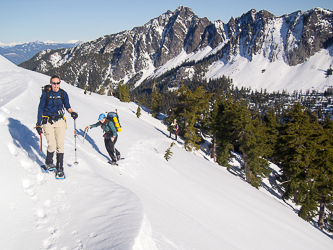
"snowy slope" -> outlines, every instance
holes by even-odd
[[[326,77],[326,70],[333,66],[333,45],[327,49],[323,49],[303,63],[295,66],[290,66],[284,62],[282,56],[276,58],[273,62],[266,56],[262,54],[255,55],[251,60],[248,58],[240,55],[232,56],[230,61],[220,60],[211,64],[205,76],[206,80],[227,76],[231,78],[235,87],[241,88],[243,87],[258,91],[266,89],[270,93],[285,90],[291,94],[294,90],[301,91],[304,93],[308,90],[315,90],[323,92],[329,87],[333,85],[333,77]],[[152,75],[156,77],[160,76],[167,71],[180,65],[185,61],[197,61],[214,52],[207,46],[204,50],[189,54],[184,51],[174,58],[158,69]],[[193,75],[190,74],[191,79]]]
[[[50,77],[19,68],[0,56],[0,87],[1,167],[2,171],[0,183],[1,192],[0,203],[0,249],[117,249],[121,250],[132,249],[163,249],[167,250],[178,249],[331,249],[333,245],[332,239],[308,223],[299,218],[290,207],[264,192],[257,190],[219,166],[209,161],[204,154],[194,154],[186,152],[180,140],[172,149],[173,155],[168,163],[164,158],[164,153],[172,141],[167,136],[168,132],[163,124],[145,113],[138,119],[135,114],[137,107],[134,103],[121,103],[117,98],[93,94],[84,96],[83,91],[65,83],[60,86],[69,93],[72,108],[80,114],[76,125],[81,139],[76,141],[78,165],[75,165],[73,121],[67,113],[67,129],[65,144],[65,171],[67,180],[55,180],[53,174],[43,174],[38,166],[44,162],[46,147],[45,139],[43,136],[43,153],[39,153],[39,137],[33,128],[36,122],[37,108],[42,86],[48,83]],[[116,146],[125,158],[121,163],[119,169],[106,163],[108,157],[104,145],[101,129],[97,128],[90,130],[82,144],[84,126],[97,122],[98,113],[118,109],[123,130],[120,134]]]
[[[239,88],[244,87],[259,91],[266,89],[269,93],[285,90],[291,94],[294,90],[302,91],[304,93],[308,90],[315,90],[323,92],[330,86],[333,86],[333,77],[326,77],[326,72],[333,64],[333,45],[328,49],[324,49],[312,56],[304,63],[294,66],[289,66],[280,58],[272,62],[267,58],[262,55],[257,55],[250,61],[246,58],[238,55],[231,61],[226,63],[226,62],[221,61],[214,63],[210,66],[206,76],[207,79],[214,78],[218,78],[224,75],[228,76],[233,80],[233,84]]]

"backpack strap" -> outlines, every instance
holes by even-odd
[[[44,90],[46,93],[46,99],[44,109],[46,108],[49,102],[50,96],[50,92],[53,90]],[[61,94],[62,107],[63,109],[64,103],[64,90],[60,88]]]

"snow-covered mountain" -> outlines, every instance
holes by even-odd
[[[41,89],[49,81],[50,77],[16,66],[0,55],[0,125],[1,174],[0,187],[1,191],[0,208],[0,249],[106,249],[125,250],[129,249],[148,250],[160,249],[164,250],[225,249],[332,249],[333,243],[332,237],[320,231],[314,226],[298,217],[292,205],[282,202],[279,192],[267,182],[264,188],[257,190],[219,165],[214,164],[204,152],[190,153],[184,150],[182,140],[178,140],[172,150],[173,154],[169,162],[164,159],[165,150],[169,147],[172,141],[165,126],[158,120],[145,113],[138,119],[135,113],[138,106],[134,103],[123,103],[114,97],[102,96],[96,94],[86,95],[81,90],[63,82],[60,86],[68,92],[72,108],[80,114],[76,124],[79,136],[76,141],[78,165],[74,165],[75,157],[74,122],[68,114],[64,164],[67,180],[56,180],[53,174],[42,173],[39,166],[44,162],[46,147],[44,136],[41,154],[40,149],[40,140],[34,128]],[[83,130],[85,126],[95,123],[101,112],[118,110],[122,127],[116,146],[125,159],[121,160],[119,168],[108,164],[101,129],[97,128],[90,130],[83,141]]]
[[[32,42],[20,44],[16,44],[10,45],[0,44],[0,54],[12,62],[18,65],[19,64],[31,58],[37,53],[43,50],[55,50],[63,48],[71,48],[78,44],[82,42],[82,41],[73,40],[65,43],[50,41],[41,42],[39,41]]]
[[[264,10],[260,11],[252,10],[235,19],[231,18],[227,24],[219,20],[212,22],[205,18],[198,18],[189,7],[180,6],[174,12],[169,11],[141,26],[117,34],[107,35],[72,48],[53,51],[42,51],[33,58],[20,66],[46,74],[59,74],[71,84],[83,88],[89,85],[92,91],[97,90],[102,86],[116,85],[121,81],[135,87],[139,85],[147,78],[155,78],[172,69],[174,78],[179,82],[186,78],[191,78],[196,74],[205,79],[216,78],[226,75],[233,79],[234,85],[239,87],[244,86],[259,90],[264,87],[269,91],[284,89],[288,91],[313,88],[321,90],[333,83],[325,78],[325,72],[333,63],[333,11],[317,8],[305,12],[301,11],[278,17]]]

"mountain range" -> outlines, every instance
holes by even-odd
[[[50,41],[42,42],[38,41],[20,44],[16,44],[12,46],[10,44],[9,46],[3,45],[0,44],[0,54],[2,55],[9,60],[17,65],[31,58],[32,57],[37,53],[43,50],[55,50],[63,48],[71,48],[83,41],[79,41],[75,40],[76,41],[70,41],[66,43],[56,42]]]
[[[230,19],[227,24],[219,20],[212,22],[206,18],[200,18],[188,7],[180,6],[174,11],[168,11],[141,26],[115,34],[107,35],[88,42],[82,43],[72,48],[66,48],[55,50],[44,50],[19,66],[50,75],[57,74],[70,84],[83,88],[88,87],[92,91],[96,91],[103,87],[107,89],[114,88],[121,82],[129,84],[132,89],[150,79],[155,79],[171,70],[173,75],[173,83],[179,84],[183,79],[197,77],[204,80],[226,76],[232,78],[235,86],[257,89],[264,88],[269,91],[284,90],[288,91],[314,88],[318,90],[322,90],[333,84],[332,79],[325,76],[325,72],[333,63],[333,11],[320,8],[316,8],[306,11],[299,11],[277,17],[265,10],[257,11],[253,9],[239,17]]]

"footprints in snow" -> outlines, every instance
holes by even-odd
[[[36,136],[30,125],[24,125],[19,121],[9,117],[10,111],[2,107],[0,110],[0,127],[3,132],[0,136],[0,140],[4,141],[3,149],[7,152],[7,160],[4,171],[9,175],[17,176],[18,172],[21,172],[20,176],[23,176],[20,182],[23,194],[31,200],[32,206],[27,208],[27,216],[32,218],[32,226],[36,229],[35,233],[41,237],[40,249],[59,249],[63,250],[78,249],[85,249],[84,240],[88,238],[94,238],[98,236],[95,232],[89,232],[79,233],[79,230],[73,230],[73,224],[68,223],[67,217],[70,212],[70,204],[67,200],[67,193],[61,188],[63,184],[57,183],[57,189],[52,189],[52,185],[57,182],[54,178],[53,174],[48,175],[42,172],[39,165],[40,162],[44,161],[40,155],[39,150],[39,141],[36,141]],[[16,210],[16,203],[8,204],[13,212]],[[67,184],[77,185],[73,182],[67,181]]]
[[[129,152],[126,156],[126,161],[120,166],[124,165],[124,173],[127,173],[130,177],[135,178],[139,178],[140,175],[145,171],[146,171],[146,157],[149,158],[151,154],[151,149],[158,153],[160,152],[156,149],[160,143],[160,139],[155,138],[155,139],[144,140],[140,140],[135,143],[130,147]]]

